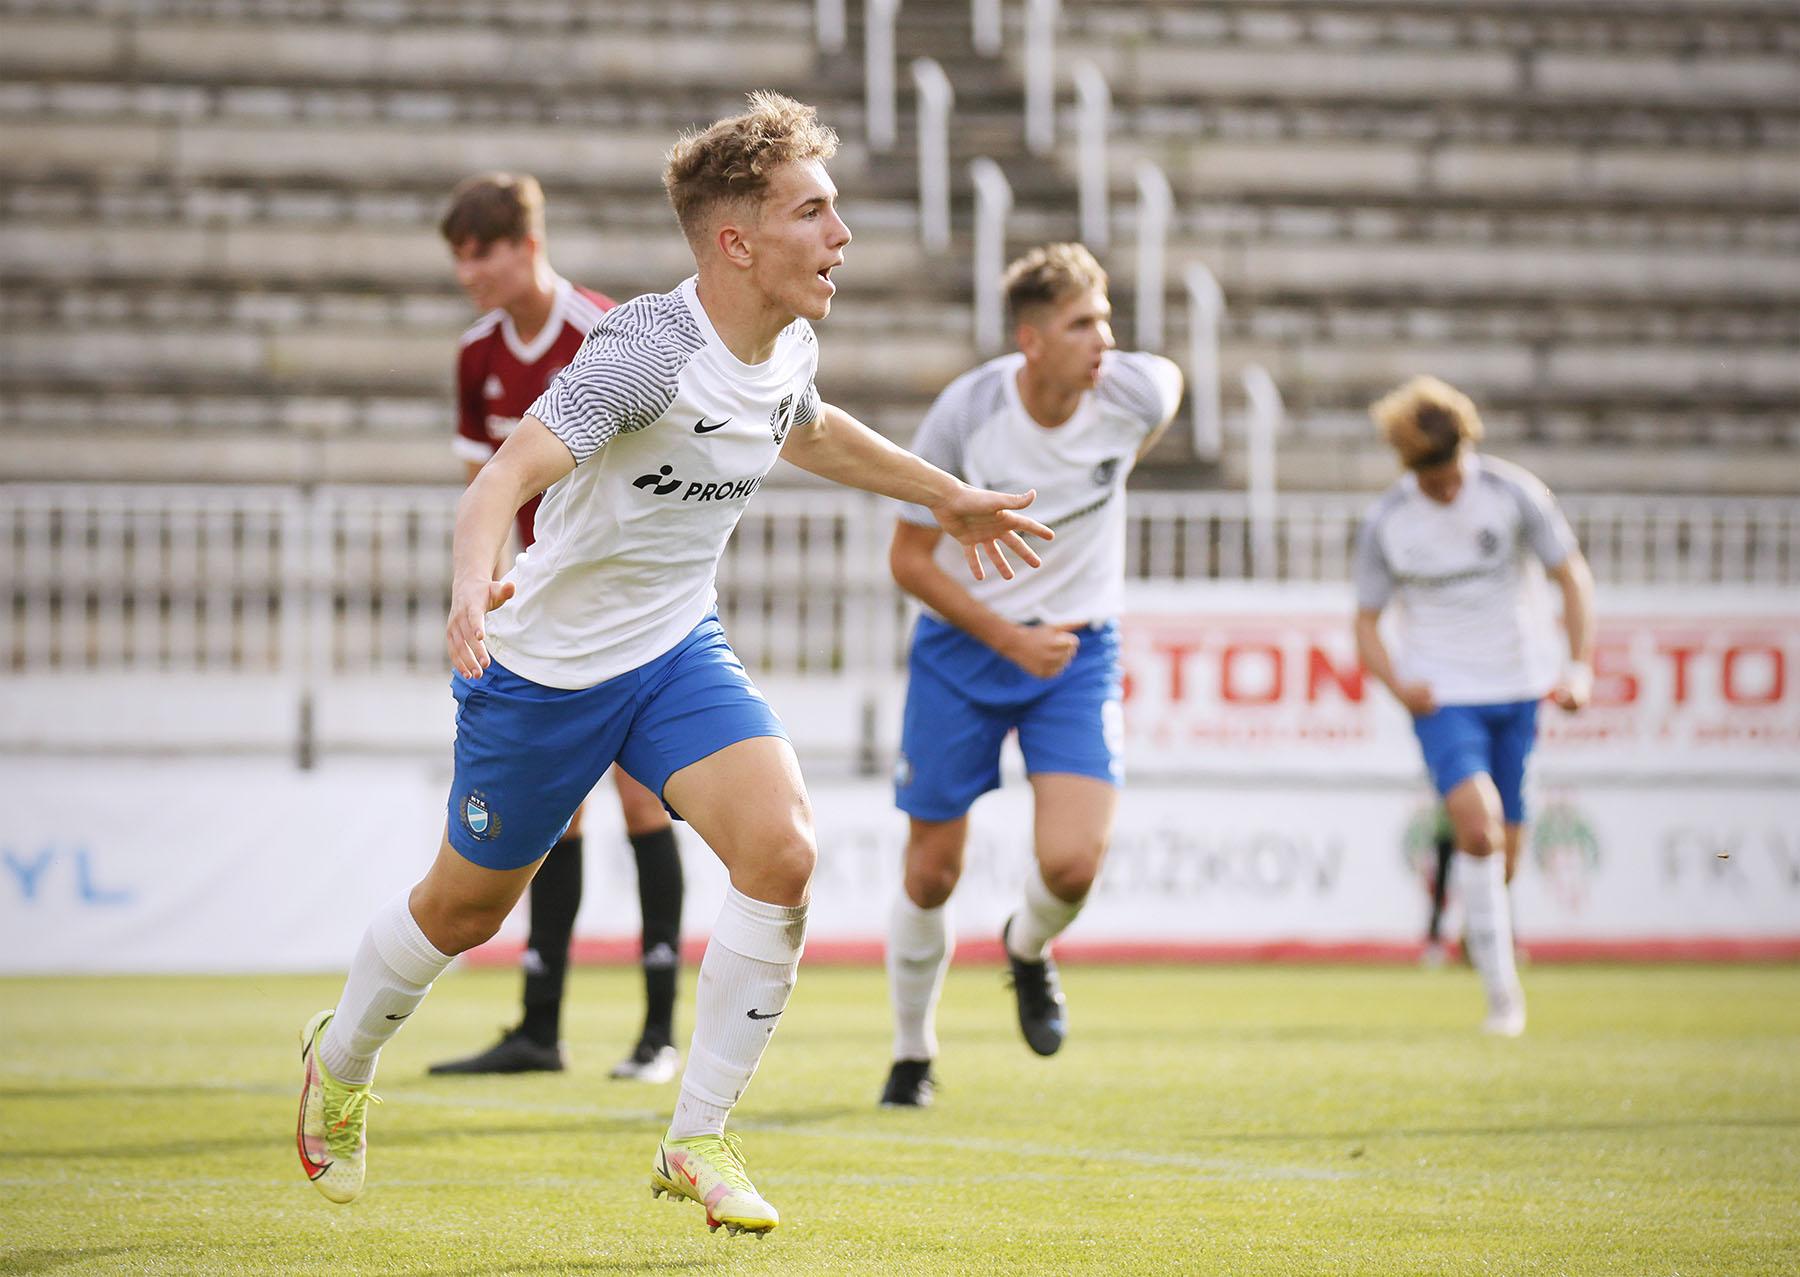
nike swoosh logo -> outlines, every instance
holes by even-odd
[[[404,1015],[398,1015],[390,1014],[386,1015],[386,1019],[390,1021],[401,1021],[409,1017],[411,1013],[408,1013]]]
[[[755,1008],[747,1011],[748,1017],[754,1020],[767,1020],[779,1017],[783,1012],[779,1010],[772,1013],[759,1013]]]
[[[727,418],[717,422],[707,422],[703,416],[695,424],[693,428],[696,434],[704,434],[713,432],[721,428],[730,422],[733,418]]]

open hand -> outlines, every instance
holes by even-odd
[[[1016,574],[1003,549],[1009,549],[1031,568],[1041,566],[1041,559],[1024,539],[1026,534],[1050,541],[1055,534],[1043,524],[1015,512],[1035,501],[1035,491],[1015,495],[964,486],[941,505],[931,508],[940,525],[963,545],[966,560],[975,579],[986,579],[980,556],[984,553],[1003,579],[1011,579]]]
[[[485,645],[485,614],[512,598],[516,589],[511,582],[489,580],[453,585],[451,607],[446,628],[447,647],[455,670],[468,679],[478,679],[491,661]]]

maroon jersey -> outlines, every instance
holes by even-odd
[[[500,309],[488,312],[462,335],[458,366],[458,433],[454,447],[458,456],[479,464],[487,462],[559,371],[568,364],[601,315],[616,304],[612,299],[557,277],[551,312],[542,330],[528,343],[521,340],[510,316]],[[534,539],[534,519],[540,498],[534,497],[521,508],[517,517],[521,546],[530,546]]]

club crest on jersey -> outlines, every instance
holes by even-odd
[[[1500,545],[1500,536],[1491,529],[1482,529],[1477,537],[1477,545],[1482,555],[1490,556],[1496,553]]]
[[[1109,486],[1117,473],[1120,462],[1118,458],[1109,458],[1096,465],[1092,473],[1092,482],[1098,486]]]
[[[771,432],[774,440],[778,445],[783,443],[790,428],[793,405],[795,396],[790,393],[782,398],[772,413],[770,419]]]
[[[504,386],[497,375],[490,373],[483,386],[483,396],[488,399],[498,399],[504,395]]]
[[[460,814],[462,822],[470,835],[479,840],[489,840],[499,833],[501,825],[500,819],[488,807],[485,795],[479,791],[471,791],[465,800]]]

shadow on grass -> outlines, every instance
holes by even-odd
[[[265,1132],[233,1136],[213,1134],[203,1141],[184,1142],[163,1140],[155,1142],[75,1145],[50,1149],[0,1148],[0,1163],[46,1160],[199,1158],[246,1151],[289,1148],[293,1139],[291,1117],[284,1126],[272,1126]],[[374,1138],[385,1149],[423,1146],[446,1140],[535,1137],[561,1141],[611,1136],[643,1140],[646,1127],[637,1120],[592,1120],[572,1122],[563,1117],[532,1125],[460,1126],[425,1129],[383,1129]]]
[[[132,1253],[133,1248],[121,1245],[86,1247],[37,1247],[18,1249],[0,1249],[0,1272],[24,1274],[52,1272],[72,1264]]]

